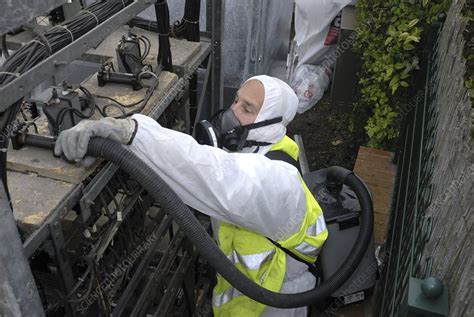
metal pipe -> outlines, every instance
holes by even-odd
[[[218,0],[212,0],[212,54],[213,58],[211,93],[211,109],[209,109],[208,114],[214,114],[218,110],[223,109],[223,95],[224,89],[223,76],[221,67],[223,58],[221,50],[223,39],[223,34],[225,5],[224,1]]]
[[[301,135],[296,135],[298,134],[294,135],[294,139],[297,144],[299,148],[299,161],[302,175],[309,173],[309,166],[304,148],[303,140],[302,139]]]

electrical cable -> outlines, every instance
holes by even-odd
[[[10,55],[8,51],[7,45],[6,42],[6,34],[3,34],[1,38],[1,52],[2,50],[4,57],[5,55],[5,59],[9,59]]]
[[[185,27],[186,38],[188,41],[199,42],[200,38],[199,17],[200,19],[200,0],[186,0],[184,16],[181,22]]]
[[[143,36],[138,37],[138,40],[142,42],[144,46],[144,52],[141,57],[140,60],[142,63],[149,54],[151,47],[151,42],[146,36],[142,35]]]
[[[143,85],[141,86],[147,87],[146,95],[145,96],[143,101],[141,105],[135,109],[131,111],[126,114],[126,117],[130,116],[136,113],[140,113],[146,106],[153,93],[158,86],[159,82],[158,76],[152,72],[146,71],[145,72],[141,72],[138,76],[139,83]],[[144,85],[141,79],[145,74],[148,74],[155,78],[152,85],[150,86]]]
[[[153,21],[143,18],[137,16],[137,17],[132,18],[127,24],[131,27],[137,27],[154,33],[158,33],[158,26],[156,21]]]
[[[43,33],[36,32],[38,36],[32,41],[25,44],[7,59],[0,69],[0,72],[4,71],[21,74],[30,69],[37,64],[48,57],[50,53],[54,53],[66,46],[72,42],[71,33],[74,39],[77,39],[119,11],[125,6],[131,4],[131,0],[111,0],[97,2],[87,7],[87,10],[82,10],[73,18],[60,25],[63,27],[54,27]],[[8,76],[0,75],[0,84],[8,83],[14,79]],[[47,51],[50,46],[51,52]]]
[[[63,108],[59,111],[57,116],[56,118],[56,122],[59,128],[59,132],[62,131],[61,127],[65,118],[66,114],[72,115],[71,119],[74,126],[75,124],[74,115],[82,119],[86,119],[91,118],[95,111],[94,107],[91,108],[91,110],[89,114],[85,114],[78,110],[72,107],[66,107],[68,108]]]
[[[184,16],[181,22],[185,24],[186,39],[189,41],[196,42],[200,42],[199,16],[200,12],[200,0],[187,0],[185,5],[185,9]],[[197,72],[194,72],[191,77],[189,81],[189,118],[191,123],[195,122],[197,114],[197,98],[197,83],[198,79]],[[190,132],[192,132],[194,125],[190,125]]]
[[[161,15],[163,14],[159,5],[155,5],[156,14],[158,23],[156,22],[137,17],[133,19],[129,22],[129,25],[135,26],[158,33],[160,38],[160,54],[161,52],[161,40],[164,35],[168,36],[170,34],[175,37],[181,38],[185,38],[189,41],[198,42],[200,41],[200,29],[199,25],[200,11],[200,0],[186,0],[185,5],[183,18],[179,21],[176,21],[173,25],[169,26],[168,34],[163,34],[165,28],[163,19],[160,20]],[[194,123],[197,113],[197,73],[194,73],[190,79],[189,84],[189,101],[190,105],[189,110],[190,121]],[[160,65],[160,57],[158,63]]]
[[[199,22],[200,18],[200,6],[201,0],[187,0],[185,5],[185,9],[184,16],[182,20],[185,25],[186,34],[186,38],[188,41],[199,42],[200,40],[200,26]]]
[[[78,281],[73,288],[69,291],[67,295],[61,299],[51,307],[47,309],[46,309],[45,313],[47,314],[52,312],[63,305],[68,301],[75,301],[70,299],[83,283],[91,272],[92,270],[92,265],[94,264],[89,263],[86,270],[80,278],[78,278]],[[87,297],[83,297],[84,299]],[[92,275],[91,278],[92,280]]]
[[[96,106],[97,106],[95,101],[94,96],[88,89],[81,85],[80,84],[79,88],[83,93],[86,97],[89,102],[90,107],[92,108],[96,108]]]
[[[133,17],[128,23],[129,26],[141,28],[141,29],[155,33],[160,33],[158,30],[158,22],[139,17]],[[181,23],[181,21],[176,21],[171,25],[169,27],[169,36],[176,38],[185,38],[185,31],[186,31],[184,23]]]
[[[183,18],[179,21],[175,21],[171,26],[170,24],[168,33],[173,37],[178,38],[184,38],[190,41],[199,41],[200,33],[199,21],[200,15],[200,0],[186,0],[185,5]],[[139,17],[135,17],[129,21],[128,25],[138,27],[142,29],[156,33],[167,33],[162,30],[159,30],[158,22],[146,19]]]
[[[48,51],[47,46],[41,42],[39,37],[25,44],[14,53],[9,56],[6,46],[6,37],[2,34],[1,44],[3,53],[7,58],[0,68],[0,85],[13,81],[16,77],[8,74],[21,74],[27,71],[48,57],[71,43],[73,38],[77,40],[80,37],[121,10],[126,6],[133,2],[132,0],[110,0],[96,2],[86,8],[89,13],[82,10],[73,18],[60,24],[65,27],[58,27],[52,28],[42,34],[43,41],[47,43],[51,50]],[[0,127],[3,134],[15,118],[22,100],[20,99],[2,113],[0,113]],[[6,179],[6,151],[1,150],[0,153],[0,164],[2,181],[10,201]],[[8,149],[9,137],[1,139],[0,145],[0,149]]]
[[[93,106],[100,114],[103,117],[107,117],[106,113],[101,109],[100,108],[97,104],[94,97],[102,98],[104,96],[97,96],[91,93],[88,89],[83,86],[79,86],[79,88],[84,94],[89,101]]]
[[[79,303],[87,299],[89,296],[92,290],[93,280],[94,282],[95,276],[95,269],[93,269],[90,274],[91,275],[89,278],[89,283],[85,293],[80,295],[82,296],[76,299],[70,299],[72,298],[67,299],[68,302],[73,303]]]
[[[107,96],[100,95],[94,94],[92,94],[93,97],[102,99],[106,99],[111,101],[121,106],[122,107],[126,108],[135,106],[142,102],[144,100],[143,98],[138,101],[134,102],[130,104],[125,104],[111,97]]]
[[[158,30],[159,46],[159,50],[157,60],[157,64],[162,66],[165,71],[173,72],[172,61],[172,57],[170,48],[169,33],[169,9],[166,0],[159,0],[154,5],[157,22]]]
[[[94,114],[97,107],[95,100],[89,90],[82,86],[78,86],[85,96],[86,104],[90,109],[88,113],[85,113],[74,108],[72,106],[63,108],[59,111],[54,121],[55,124],[52,125],[56,127],[55,133],[61,132],[61,127],[63,123],[65,117],[68,113],[71,119],[72,125],[76,125],[74,117],[75,115],[81,119],[87,119],[91,118]]]
[[[108,184],[105,187],[105,189],[112,199],[116,207],[117,212],[118,211],[121,211],[121,209],[118,202],[117,202],[116,198],[114,194],[110,188]]]
[[[117,104],[110,103],[105,105],[104,105],[102,109],[106,117],[112,117],[116,119],[126,118],[127,114],[127,113],[123,107]],[[107,109],[109,109],[110,108],[115,108],[119,110],[122,114],[122,115],[118,117],[114,117],[108,114]]]

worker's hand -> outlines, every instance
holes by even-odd
[[[96,137],[100,137],[110,139],[123,144],[128,144],[131,142],[136,130],[136,121],[132,119],[121,119],[106,118],[99,120],[84,120],[72,128],[61,132],[56,142],[54,150],[55,155],[59,156],[63,154],[70,161],[78,162],[82,160],[86,154],[88,148],[88,144],[91,138]],[[90,165],[89,159],[87,159],[85,163],[89,162],[87,165]]]

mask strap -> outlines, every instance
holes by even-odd
[[[215,113],[214,114],[211,118],[210,120],[212,120],[210,121],[214,120],[220,115],[224,112],[226,111],[223,109],[220,110]]]
[[[264,142],[260,142],[252,140],[244,140],[243,142],[242,140],[238,147],[237,151],[241,151],[243,148],[248,147],[257,146],[257,150],[253,153],[256,153],[259,149],[260,146],[265,146],[270,145],[273,143]]]
[[[277,123],[282,122],[282,117],[280,116],[281,117],[276,117],[272,119],[265,120],[260,122],[249,124],[241,127],[251,130],[249,129],[254,129]]]
[[[251,140],[247,140],[245,143],[245,147],[256,146],[267,146],[273,144],[271,143],[266,142],[262,142]]]
[[[243,126],[241,127],[248,131],[249,130],[258,128],[273,124],[278,123],[282,121],[282,117],[280,116],[281,117],[277,117],[259,122]],[[270,145],[273,143],[254,141],[256,140],[245,140],[245,142],[244,143],[242,139],[240,145],[239,143],[238,151],[242,150],[242,148],[246,147],[257,146],[257,147]],[[260,148],[257,148],[257,152],[258,150]]]

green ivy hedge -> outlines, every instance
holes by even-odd
[[[423,30],[437,19],[440,13],[446,12],[452,1],[442,0],[405,1],[401,0],[358,0],[357,5],[357,39],[354,44],[354,48],[360,55],[362,59],[362,69],[360,75],[361,94],[355,106],[360,110],[369,112],[369,117],[365,127],[366,132],[369,138],[368,145],[373,147],[392,148],[398,136],[401,116],[398,111],[403,102],[407,100],[407,88],[412,85],[414,71],[418,69],[419,59],[418,55],[420,39]]]
[[[465,84],[469,92],[473,107],[474,105],[474,22],[474,1],[467,1],[463,11],[463,15],[466,21],[466,28],[464,32],[465,43],[463,55],[466,60],[466,65]]]

